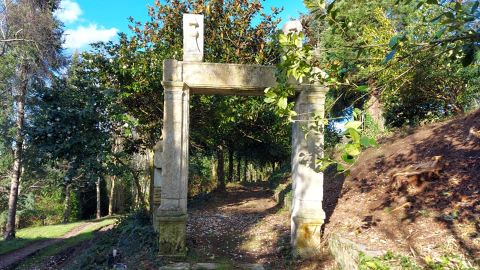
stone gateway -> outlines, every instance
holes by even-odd
[[[263,95],[265,89],[275,85],[275,67],[269,66],[208,63],[203,63],[203,15],[184,14],[184,50],[183,61],[169,60],[164,61],[164,73],[162,83],[165,91],[164,95],[163,138],[155,148],[154,203],[154,227],[159,233],[160,256],[186,256],[186,239],[189,137],[189,102],[191,94],[211,94],[256,96]],[[324,115],[324,106],[326,87],[314,84],[298,84],[296,86],[296,111],[299,115],[293,125],[292,152],[293,204],[291,216],[291,242],[296,256],[309,257],[316,255],[319,251],[321,239],[321,229],[326,216],[322,208],[323,190],[323,173],[316,170],[315,161],[323,155],[323,132],[319,130],[305,133],[306,127],[313,122],[313,116]],[[287,24],[283,31],[290,32],[301,32],[301,26],[299,22]]]

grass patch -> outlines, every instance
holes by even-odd
[[[83,224],[85,222],[73,222],[75,223],[62,224],[45,226],[31,227],[23,229],[18,230],[16,234],[16,238],[10,241],[0,240],[0,254],[5,254],[10,252],[24,247],[36,241],[57,238],[67,233],[77,227]]]
[[[113,224],[117,221],[117,218],[106,218],[87,227],[78,235],[64,240],[64,241],[48,247],[38,252],[38,253],[24,261],[17,269],[30,269],[29,266],[38,266],[42,262],[48,257],[53,256],[67,249],[78,245],[83,242],[91,239],[95,236],[95,232],[104,227]]]
[[[32,227],[21,229],[16,232],[16,238],[10,241],[0,240],[0,255],[5,254],[24,247],[32,243],[37,241],[58,238],[64,235],[77,227],[82,225],[88,222],[96,222],[100,223],[111,218],[103,218],[103,219],[87,221],[82,221],[64,224],[53,225]]]

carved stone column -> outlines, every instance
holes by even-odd
[[[294,256],[298,256],[306,258],[317,255],[320,250],[321,240],[321,228],[325,219],[325,214],[322,208],[323,192],[323,173],[317,170],[316,161],[323,156],[323,126],[316,128],[313,119],[315,115],[323,117],[324,113],[325,95],[327,90],[325,87],[310,85],[302,85],[303,89],[297,98],[295,109],[298,115],[296,120],[293,125],[292,136],[292,172],[293,188],[292,186],[293,200],[291,218],[291,240],[294,251]]]
[[[176,73],[171,70],[165,72],[163,84],[165,92],[164,105],[163,150],[160,161],[161,171],[156,170],[155,179],[155,185],[159,184],[161,188],[160,200],[160,204],[156,211],[155,221],[159,232],[159,241],[160,255],[165,256],[183,256],[187,253],[185,244],[186,236],[187,204],[188,174],[189,103],[189,90],[183,82],[173,81],[167,81],[164,79],[171,79],[168,74]],[[168,64],[164,67],[169,68]],[[156,157],[156,161],[160,160]]]

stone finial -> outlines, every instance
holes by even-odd
[[[199,62],[203,61],[204,35],[204,16],[196,14],[183,14],[183,61]]]
[[[289,21],[286,23],[285,24],[282,29],[283,33],[286,35],[290,33],[299,33],[303,31],[303,28],[301,22],[298,20],[292,20],[294,21]]]

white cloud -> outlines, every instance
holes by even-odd
[[[112,39],[117,33],[119,29],[113,28],[107,29],[103,27],[99,27],[95,24],[90,24],[88,27],[80,26],[75,29],[67,29],[64,34],[65,34],[65,42],[64,47],[68,49],[79,49],[92,43],[101,41],[106,42]]]
[[[82,13],[82,11],[79,5],[79,4],[74,1],[70,0],[62,0],[60,6],[59,10],[55,11],[55,16],[61,21],[65,23],[72,23],[78,20],[78,19]]]

